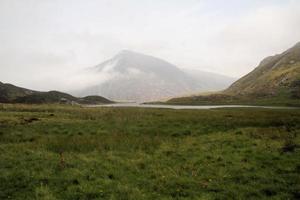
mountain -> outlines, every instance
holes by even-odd
[[[235,95],[240,95],[269,96],[277,96],[284,95],[287,97],[300,97],[299,88],[300,90],[300,42],[293,47],[282,53],[274,56],[267,57],[260,63],[258,67],[248,74],[237,81],[228,88],[224,93]]]
[[[108,60],[88,70],[92,73],[102,75],[102,77],[110,77],[105,81],[99,80],[99,83],[89,86],[78,92],[75,94],[84,95],[98,95],[105,96],[111,99],[118,100],[133,101],[137,101],[141,102],[168,98],[176,96],[189,94],[206,90],[206,84],[209,84],[209,79],[204,79],[208,82],[204,84],[199,76],[196,78],[178,68],[178,67],[168,62],[161,59],[135,52],[126,50],[123,50],[111,59]]]
[[[50,91],[48,92],[35,92],[31,94],[25,96],[17,97],[17,98],[13,100],[13,102],[18,103],[40,104],[43,103],[59,103],[76,102],[77,100],[77,98],[71,95],[57,91]]]
[[[228,88],[221,92],[208,95],[203,95],[170,99],[167,103],[178,104],[234,104],[238,103],[253,104],[265,104],[288,105],[300,105],[300,43],[297,44],[283,53],[268,57],[261,61],[258,67],[248,74],[235,82]]]
[[[15,86],[14,85],[0,82],[0,103],[27,103],[31,104],[52,103],[68,103],[91,104],[98,104],[111,103],[113,102],[103,97],[97,96],[89,96],[81,98],[78,98],[66,93],[55,91],[43,92],[31,90]]]
[[[36,91],[31,90],[15,86],[14,85],[0,82],[0,102],[5,103],[10,102],[14,100],[19,97],[23,97],[29,95],[30,95],[36,92]]]

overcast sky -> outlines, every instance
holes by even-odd
[[[283,51],[300,41],[300,0],[294,0],[25,0],[0,0],[0,81],[7,82],[34,89],[44,90],[64,88],[64,77],[68,77],[82,69],[96,65],[113,56],[124,48],[162,58],[182,68],[192,68],[215,72],[235,77],[239,77],[254,69],[263,58]]]

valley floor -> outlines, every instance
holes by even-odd
[[[133,108],[86,108],[56,105],[12,105],[0,104],[0,199],[133,199],[290,199],[300,199],[300,110],[277,110],[253,108],[239,108],[204,110],[180,110]]]

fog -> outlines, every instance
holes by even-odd
[[[169,0],[162,1],[156,0],[63,0],[28,0],[24,1],[16,0],[0,0],[0,81],[10,83],[37,90],[49,90],[54,89],[67,91],[80,88],[111,79],[111,73],[95,74],[86,69],[96,65],[112,57],[124,48],[161,58],[168,61],[181,68],[200,69],[235,77],[239,77],[254,69],[263,58],[283,51],[300,41],[300,1],[296,0],[247,0],[243,1],[237,0],[187,0],[183,1]]]

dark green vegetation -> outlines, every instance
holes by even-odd
[[[285,106],[300,107],[300,98],[287,98],[286,95],[277,96],[271,97],[258,97],[254,95],[241,96],[237,96],[229,95],[222,93],[214,93],[216,94],[198,96],[184,97],[175,98],[171,99],[166,102],[155,102],[152,104],[160,104],[183,105],[247,105],[270,106]]]
[[[299,199],[300,173],[300,110],[234,109],[199,110],[182,110],[123,108],[86,108],[56,105],[0,105],[0,199],[113,199]]]
[[[105,104],[113,103],[113,101],[107,99],[101,96],[93,95],[92,96],[88,96],[81,98],[78,99],[78,102],[81,104],[96,104],[100,103]]]
[[[15,86],[11,84],[7,84],[3,83],[0,82],[0,102],[3,103],[15,103],[38,104],[61,103],[68,103],[91,104],[98,104],[113,103],[113,102],[103,97],[99,96],[89,96],[81,98],[78,98],[68,94],[57,91],[42,92],[38,91],[31,90]]]
[[[0,102],[6,103],[11,102],[18,98],[18,97],[22,97],[28,95],[33,94],[35,91],[15,86],[14,85],[0,82]]]
[[[259,65],[257,68],[231,85],[229,88],[222,92],[210,95],[176,98],[172,99],[167,102],[169,104],[239,104],[262,105],[281,105],[300,106],[300,42],[292,48],[286,51],[281,54],[265,58]]]

